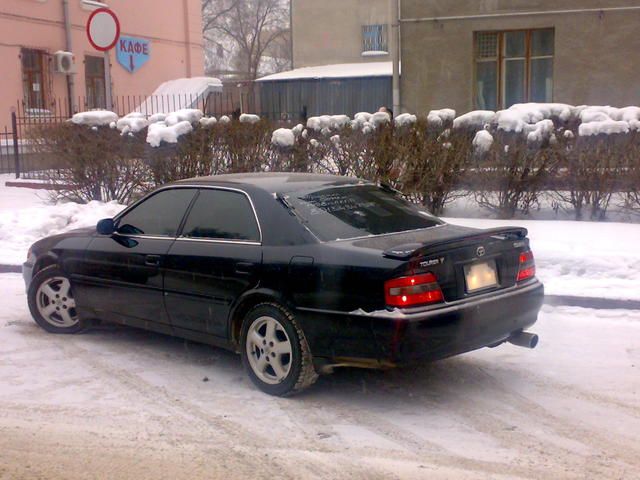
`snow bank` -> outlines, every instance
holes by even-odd
[[[71,122],[77,125],[96,126],[107,126],[113,122],[117,122],[118,118],[117,114],[113,112],[105,110],[93,110],[89,111],[74,114],[71,119]]]
[[[163,123],[157,123],[149,125],[146,142],[153,147],[159,147],[162,142],[171,143],[177,143],[180,136],[191,132],[193,128],[190,122],[185,120],[173,125],[167,125]]]
[[[34,242],[46,236],[62,233],[77,228],[95,226],[98,220],[114,216],[125,207],[114,202],[108,203],[94,201],[87,204],[65,203],[54,205],[36,205],[19,209],[0,209],[0,263],[15,265],[20,265],[26,260],[27,250]]]
[[[628,133],[630,129],[629,123],[625,121],[616,121],[609,119],[608,120],[594,121],[580,124],[579,129],[579,136],[592,136],[602,134],[609,134]]]
[[[272,145],[282,148],[288,148],[292,147],[295,143],[295,136],[294,132],[290,129],[284,128],[279,128],[273,132],[271,140]]]
[[[149,122],[143,114],[139,112],[133,112],[119,119],[116,123],[116,127],[123,135],[130,132],[136,133],[142,130],[148,126]]]
[[[252,114],[241,114],[239,118],[240,123],[245,123],[254,124],[260,121],[260,117],[258,115]]]

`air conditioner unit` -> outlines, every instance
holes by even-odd
[[[65,74],[72,74],[76,73],[76,70],[74,56],[71,52],[63,51],[58,51],[54,53],[54,64],[55,72]]]

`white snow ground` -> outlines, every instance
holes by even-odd
[[[0,479],[31,478],[63,479],[98,478],[143,479],[217,478],[292,479],[533,479],[634,478],[640,468],[640,311],[597,311],[564,307],[545,307],[534,330],[542,337],[537,349],[530,351],[509,345],[483,350],[417,368],[381,372],[342,370],[320,380],[309,392],[290,399],[271,398],[257,391],[245,376],[238,357],[224,351],[134,329],[104,326],[74,337],[44,333],[30,318],[19,274],[1,274],[0,283],[4,303],[0,315]]]
[[[616,299],[640,300],[640,251],[637,246],[640,239],[640,224],[561,221],[468,219],[464,218],[445,218],[451,223],[483,228],[511,225],[523,226],[529,229],[529,235],[537,266],[537,275],[544,282],[547,294]],[[47,191],[3,186],[6,180],[10,180],[10,176],[0,174],[0,264],[21,265],[26,259],[27,250],[32,243],[45,236],[95,224],[99,219],[113,216],[124,207],[114,203],[107,204],[96,202],[86,205],[73,204],[47,205]]]

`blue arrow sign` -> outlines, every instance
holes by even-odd
[[[150,41],[143,39],[134,37],[120,36],[116,46],[116,54],[117,60],[125,69],[131,73],[133,73],[143,66],[150,59]]]

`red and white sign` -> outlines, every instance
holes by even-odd
[[[120,35],[120,24],[118,19],[114,12],[107,8],[99,8],[91,13],[86,25],[86,30],[89,41],[94,48],[100,51],[107,51],[113,48],[116,44]]]

